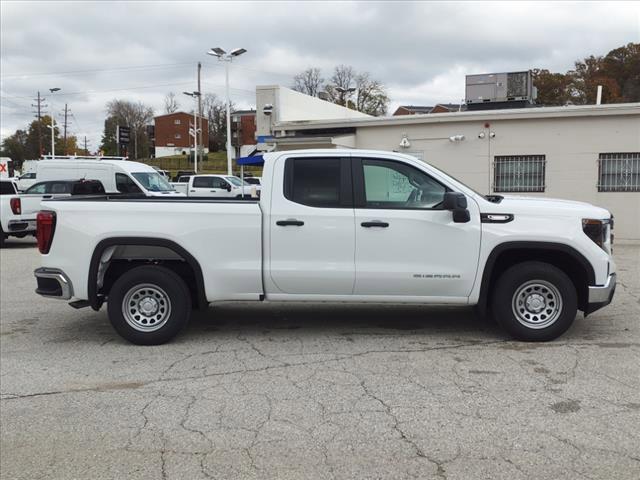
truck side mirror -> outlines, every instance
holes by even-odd
[[[459,192],[447,192],[444,194],[443,205],[443,209],[452,211],[453,217],[453,221],[456,223],[466,223],[470,221],[470,214],[467,208],[467,200],[465,195]]]

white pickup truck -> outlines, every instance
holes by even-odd
[[[23,212],[23,205],[15,183],[12,179],[6,178],[0,178],[0,246],[4,246],[4,242],[8,237],[13,236],[19,238],[35,234],[36,228],[36,214],[28,215]]]
[[[195,174],[187,177],[185,182],[179,182],[171,183],[176,192],[183,193],[191,197],[207,197],[239,199],[243,198],[257,198],[261,189],[261,185],[253,185],[246,182],[243,183],[242,179],[236,176],[212,174]]]
[[[90,306],[97,311],[106,300],[110,321],[120,335],[136,344],[158,344],[171,340],[187,323],[192,309],[223,301],[352,302],[475,305],[480,313],[489,313],[514,337],[528,341],[546,341],[558,337],[570,327],[579,309],[588,314],[611,302],[617,278],[611,251],[613,219],[609,211],[584,203],[543,198],[483,196],[434,167],[404,154],[361,150],[308,150],[266,153],[260,201],[195,198],[135,198],[111,197],[73,198],[44,202],[38,217],[38,241],[43,266],[35,271],[39,295],[68,300],[75,308]]]

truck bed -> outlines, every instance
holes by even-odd
[[[43,255],[43,267],[63,267],[73,282],[75,298],[87,299],[88,262],[79,262],[78,258],[91,258],[97,245],[106,238],[138,239],[143,238],[158,239],[178,245],[199,261],[205,282],[207,300],[214,301],[219,299],[232,300],[256,300],[263,294],[262,275],[262,213],[258,202],[249,200],[227,200],[204,198],[172,197],[165,198],[124,195],[100,195],[84,197],[80,196],[48,200],[42,203],[42,209],[56,211],[56,227],[55,240],[48,255]]]

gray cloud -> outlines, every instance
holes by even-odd
[[[334,65],[344,63],[372,73],[389,87],[394,106],[403,103],[426,104],[442,101],[457,101],[464,96],[464,74],[543,67],[562,72],[572,67],[574,61],[590,54],[600,54],[640,38],[640,3],[486,2],[401,3],[285,2],[228,3],[182,2],[1,2],[1,129],[3,137],[30,122],[34,93],[56,86],[63,90],[47,98],[51,108],[58,113],[67,101],[74,112],[72,132],[88,136],[94,148],[99,143],[106,102],[114,97],[145,101],[161,112],[164,94],[195,89],[196,62],[203,62],[203,91],[224,95],[224,69],[215,59],[204,54],[210,46],[245,47],[249,51],[232,67],[232,99],[240,106],[252,106],[255,101],[255,84],[291,84],[292,75],[308,66],[320,66],[327,77]],[[188,97],[180,100],[184,110],[191,107]]]

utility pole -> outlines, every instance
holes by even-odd
[[[203,141],[202,122],[202,101],[201,78],[201,62],[198,62],[197,77],[197,91],[201,93],[198,96],[198,116],[199,114],[197,130],[200,130],[196,133],[198,134],[196,151],[200,150],[202,153],[204,149]],[[201,158],[204,156],[200,154]]]
[[[36,112],[34,112],[36,117],[38,121],[37,127],[38,139],[38,143],[39,149],[38,154],[40,157],[43,153],[42,138],[41,122],[42,118],[42,109],[47,106],[43,104],[45,98],[41,97],[39,90],[37,93],[37,99],[33,99],[38,103],[32,105],[32,107],[36,107]]]
[[[67,146],[67,138],[68,116],[68,104],[65,103],[64,114],[63,138],[63,144],[64,156],[68,155]]]
[[[88,149],[87,142],[87,138],[85,134],[84,139],[84,150],[86,155],[88,155],[89,154]]]

